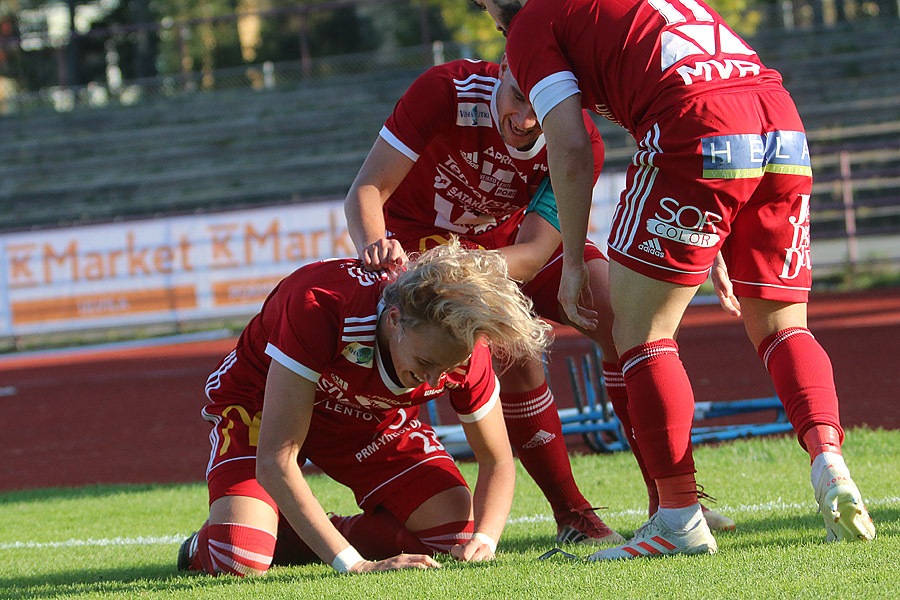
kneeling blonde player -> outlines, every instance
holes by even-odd
[[[491,353],[511,359],[539,355],[548,343],[548,326],[532,316],[531,303],[506,276],[505,260],[498,252],[464,250],[456,243],[429,251],[391,282],[365,270],[357,260],[328,260],[301,267],[279,284],[241,335],[236,347],[209,378],[204,417],[213,424],[207,473],[210,504],[209,520],[182,544],[178,558],[179,569],[256,576],[275,564],[319,558],[343,573],[440,566],[430,555],[440,551],[463,561],[491,560],[510,510],[514,486],[514,464],[498,399],[499,385],[492,369]],[[431,427],[418,421],[418,407],[446,390],[479,464],[474,496]],[[353,491],[363,513],[350,517],[327,516],[300,471],[305,458]]]

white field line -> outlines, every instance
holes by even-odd
[[[180,543],[190,534],[185,533],[166,536],[144,536],[133,538],[120,537],[103,539],[70,540],[54,542],[22,542],[0,543],[0,550],[54,548],[88,546],[160,545]],[[807,503],[785,502],[780,499],[766,503],[753,505],[731,505],[723,504],[715,506],[730,515],[753,513],[769,514],[779,511],[789,511],[799,513],[813,508]],[[554,521],[552,515],[537,514],[532,516],[516,517],[508,520],[507,525],[525,524]],[[867,507],[900,506],[900,496],[889,496],[883,498],[866,500]],[[611,518],[641,516],[647,515],[645,510],[628,509],[623,511],[603,512],[603,518]]]
[[[818,510],[815,506],[808,503],[786,502],[780,499],[761,504],[751,505],[731,505],[723,503],[712,505],[716,509],[731,515],[738,514],[769,514],[779,511],[801,512],[812,508]],[[900,505],[900,496],[889,496],[881,499],[864,499],[867,508],[886,506],[895,506]],[[553,520],[552,516],[541,514],[531,516],[511,518],[507,522],[508,526],[522,523],[548,522]],[[618,511],[602,512],[603,519],[638,516],[646,516],[646,509]]]

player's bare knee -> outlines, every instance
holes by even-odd
[[[405,524],[406,528],[414,532],[419,530],[428,529],[451,522],[461,522],[473,519],[472,500],[471,492],[464,486],[455,486],[436,494],[424,502],[410,514]]]

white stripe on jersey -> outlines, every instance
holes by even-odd
[[[364,317],[348,317],[344,319],[344,323],[376,323],[379,315],[377,314]]]
[[[625,196],[624,205],[624,213],[611,246],[624,254],[628,254],[628,249],[632,243],[640,224],[638,220],[642,212],[647,197],[652,189],[658,169],[652,165],[655,153],[660,151],[658,147],[659,129],[655,124],[642,141],[633,159],[633,164],[640,166],[640,171],[635,177],[632,187]]]
[[[460,99],[466,98],[467,99],[477,99],[489,101],[491,100],[491,94],[471,92],[462,92],[457,94],[457,98]]]
[[[470,98],[486,100],[490,101],[494,90],[500,80],[495,77],[482,76],[474,74],[463,80],[454,79],[457,98]]]
[[[463,86],[456,86],[457,92],[470,92],[476,90],[481,90],[488,93],[492,92],[495,86],[495,83],[486,84],[480,83],[473,83]]]
[[[204,407],[201,412],[204,419],[214,424],[209,435],[209,439],[211,447],[210,458],[207,466],[206,473],[207,479],[212,468],[212,466],[219,448],[219,444],[218,425],[221,420],[220,416],[211,414],[207,412],[206,407]]]
[[[464,86],[473,82],[482,83],[482,84],[486,83],[493,87],[499,79],[495,77],[477,74],[473,74],[462,80],[452,79],[458,90],[460,86]]]
[[[343,334],[341,340],[347,342],[374,342],[377,325],[378,314],[364,317],[348,317],[344,319],[344,325]],[[356,333],[361,335],[346,335],[350,333]],[[357,325],[348,325],[354,323]]]
[[[375,331],[376,326],[374,323],[369,325],[355,326],[345,326],[344,331],[346,332],[350,332]]]
[[[220,388],[221,382],[221,376],[229,370],[237,360],[236,349],[235,349],[225,358],[219,368],[208,377],[205,389],[205,393],[208,399],[210,391]]]

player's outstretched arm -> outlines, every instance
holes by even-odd
[[[478,465],[478,474],[473,497],[474,523],[475,534],[469,542],[451,547],[451,556],[461,561],[493,560],[497,544],[509,515],[513,497],[515,481],[515,468],[502,413],[501,405],[498,401],[490,411],[479,420],[471,423],[463,422],[463,428]]]
[[[593,182],[594,162],[592,143],[585,127],[581,106],[581,94],[574,94],[555,105],[545,116],[541,125],[547,142],[548,162],[556,198],[563,244],[563,268],[559,291],[559,302],[571,321],[586,329],[594,329],[597,324],[597,314],[590,309],[591,303],[587,272],[583,257],[591,206]]]
[[[415,163],[379,136],[374,144],[349,190],[344,205],[350,236],[359,254],[360,259],[367,270],[390,270],[404,265],[408,260],[399,242],[385,238],[385,225],[383,213],[383,205],[406,176]]]
[[[363,572],[404,568],[424,568],[440,566],[437,562],[425,555],[401,555],[385,561],[372,562],[362,558],[330,521],[302,475],[298,460],[299,451],[307,435],[312,414],[316,383],[296,374],[273,359],[268,373],[257,450],[257,479],[274,500],[290,524],[305,543],[324,561],[340,572]]]

